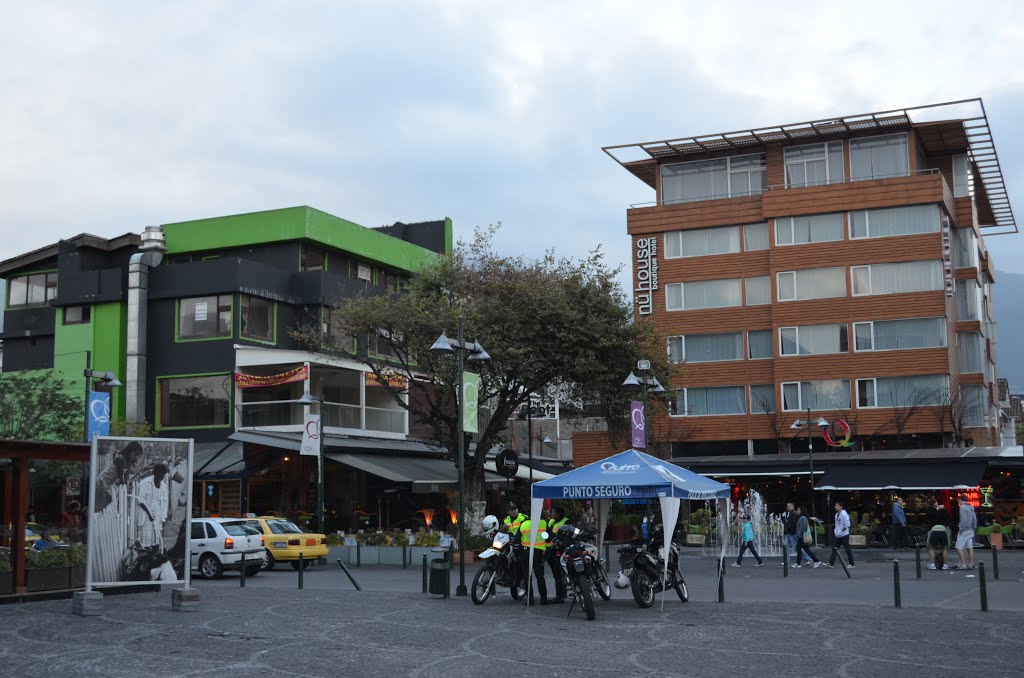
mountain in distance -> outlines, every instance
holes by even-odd
[[[1024,391],[1024,355],[1017,353],[1014,347],[1017,339],[1024,336],[1024,274],[997,271],[995,277],[996,282],[993,288],[994,309],[997,326],[997,348],[996,353],[998,377],[1008,379],[1012,393]]]

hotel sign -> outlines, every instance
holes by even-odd
[[[658,288],[657,237],[652,237],[636,239],[636,272],[635,303],[638,315],[651,315],[653,311],[653,294]]]

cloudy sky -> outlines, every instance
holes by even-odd
[[[602,153],[603,146],[983,96],[1016,209],[1024,216],[1024,2],[785,3],[745,2],[400,2],[24,2],[0,7],[0,260],[83,231],[111,237],[149,224],[307,204],[368,226],[452,216],[459,236],[468,236],[476,225],[504,222],[498,244],[509,253],[539,254],[547,247],[574,256],[602,244],[615,262],[626,263],[625,207],[653,199],[653,192]],[[1000,239],[995,263],[1004,270],[1024,272],[1024,235]]]

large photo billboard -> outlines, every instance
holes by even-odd
[[[87,587],[152,583],[189,583],[189,538],[188,521],[191,514],[192,462],[192,440],[174,439],[100,437],[93,439],[89,486]]]

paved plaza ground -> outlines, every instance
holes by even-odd
[[[0,605],[0,676],[103,676],[407,676],[414,677],[503,675],[560,676],[841,676],[845,678],[893,676],[1019,676],[1024,674],[1024,651],[1019,639],[1024,610],[1024,554],[1007,553],[1000,559],[1001,581],[988,580],[990,612],[980,613],[977,572],[926,572],[916,581],[912,553],[901,552],[903,609],[893,609],[892,560],[865,558],[847,579],[841,569],[796,570],[784,579],[776,558],[760,569],[750,561],[727,572],[725,604],[716,603],[715,563],[709,559],[685,558],[683,564],[691,592],[691,603],[683,604],[673,595],[666,599],[665,612],[638,609],[627,591],[615,591],[611,602],[597,602],[597,620],[589,623],[577,609],[567,618],[568,605],[524,609],[504,594],[478,607],[465,598],[446,600],[422,594],[419,568],[367,567],[352,570],[364,590],[356,593],[336,564],[307,571],[304,590],[297,590],[297,573],[283,568],[248,579],[244,590],[234,572],[217,581],[196,581],[203,598],[198,612],[172,612],[169,592],[107,596],[102,617],[72,617],[68,600]]]

